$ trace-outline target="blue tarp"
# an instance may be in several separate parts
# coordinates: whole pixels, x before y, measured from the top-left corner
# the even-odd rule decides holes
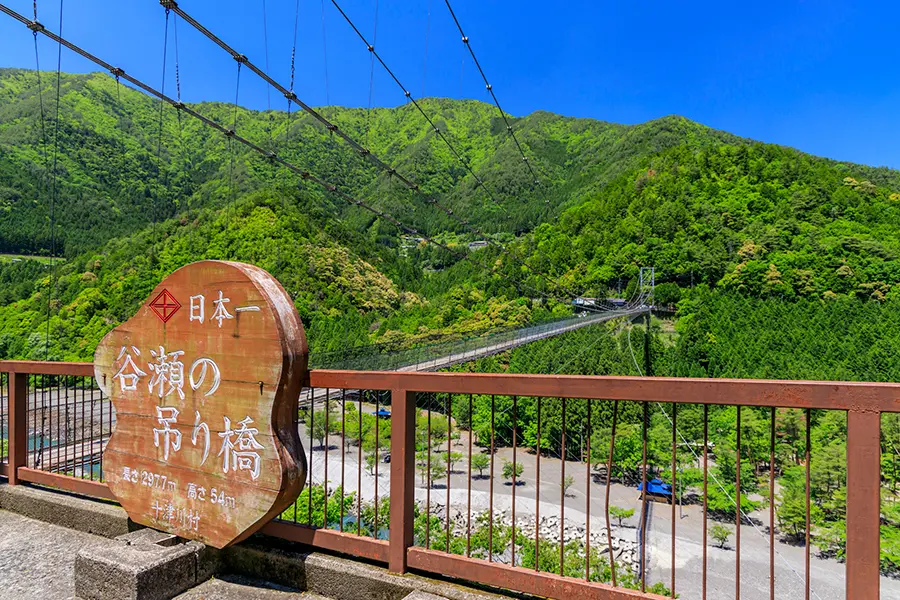
[[[668,496],[672,496],[672,488],[671,484],[668,484],[659,479],[653,479],[648,482],[647,486],[649,494],[652,494]],[[642,491],[643,486],[642,482],[636,486],[639,491]]]
[[[378,411],[371,413],[374,415],[378,417],[387,418],[391,416],[391,412],[384,409],[379,409]]]

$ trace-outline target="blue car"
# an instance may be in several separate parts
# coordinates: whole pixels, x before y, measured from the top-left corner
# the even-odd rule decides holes
[[[668,502],[672,502],[674,498],[671,484],[665,483],[659,479],[653,479],[647,482],[647,493],[648,497],[660,498]],[[639,491],[643,492],[643,484],[640,483],[636,486]]]

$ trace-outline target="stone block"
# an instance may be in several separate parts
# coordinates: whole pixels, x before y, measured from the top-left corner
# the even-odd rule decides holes
[[[161,532],[137,531],[117,538],[111,542],[89,546],[79,551],[75,561],[75,586],[76,596],[85,600],[168,600],[207,579],[216,569],[209,564],[215,560],[203,544],[196,542],[183,542]]]

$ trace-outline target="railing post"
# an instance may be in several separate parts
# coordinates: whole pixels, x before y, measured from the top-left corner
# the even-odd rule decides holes
[[[8,405],[9,409],[8,420],[9,433],[8,440],[8,484],[13,485],[19,484],[17,468],[26,466],[27,452],[27,379],[28,375],[24,373],[9,372],[8,376],[9,394]]]
[[[416,392],[396,388],[392,393],[392,411],[390,505],[389,571],[396,573],[405,573],[407,569],[407,549],[413,544],[415,473],[415,448]]]
[[[880,592],[880,430],[881,416],[879,412],[865,412],[850,410],[848,414],[847,435],[847,496],[846,519],[846,598],[856,600],[878,600]]]

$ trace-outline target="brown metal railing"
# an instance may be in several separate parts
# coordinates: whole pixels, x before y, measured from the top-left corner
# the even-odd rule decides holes
[[[671,565],[650,576],[641,542],[637,573],[618,563],[609,516],[609,497],[617,432],[624,410],[641,415],[641,462],[635,476],[645,490],[654,466],[662,472],[668,461],[648,464],[648,427],[651,410],[664,415],[671,428],[671,472],[674,491],[678,447],[688,447],[702,466],[703,536],[700,581],[691,581],[703,599],[707,597],[707,493],[722,482],[710,478],[709,407],[734,405],[736,442],[735,489],[741,491],[741,419],[751,411],[768,419],[768,490],[775,495],[775,409],[801,409],[805,416],[806,529],[805,564],[795,571],[805,597],[810,597],[810,464],[816,459],[809,442],[811,411],[845,411],[847,441],[845,581],[847,599],[879,599],[880,483],[881,413],[900,412],[900,384],[435,373],[312,371],[300,403],[301,429],[310,462],[306,498],[264,528],[267,534],[385,563],[395,573],[413,569],[552,598],[659,598],[647,592],[655,582],[664,584],[670,597],[684,594],[684,572],[676,570],[676,502],[659,510],[641,494],[637,536],[644,543],[652,511],[671,510]],[[11,484],[26,481],[105,498],[111,497],[97,469],[107,437],[115,419],[108,402],[94,390],[92,365],[0,361],[0,371],[9,375],[0,385],[9,404],[0,404],[0,414],[9,438],[8,459],[0,468]],[[741,529],[748,529],[739,491],[734,498],[734,598],[741,596]],[[702,408],[703,438],[687,441],[679,430],[679,414],[690,405]],[[591,528],[591,487],[605,484],[606,514],[599,532]],[[592,428],[604,418],[611,424],[609,447],[591,449]],[[489,430],[472,431],[473,397],[490,409]],[[776,598],[776,546],[773,527],[769,527],[769,595]],[[474,477],[475,442],[488,453],[487,483]],[[552,540],[542,539],[542,515],[559,528]],[[561,410],[562,426],[558,432],[548,433],[550,412]],[[483,489],[474,493],[487,500],[487,509],[478,514],[473,498],[473,481]],[[574,533],[566,524],[573,514],[584,514],[584,525]],[[567,494],[569,480],[583,486],[584,501]],[[494,480],[505,465],[509,470],[509,485]],[[591,455],[610,457],[595,461],[601,469],[592,474]],[[389,407],[389,420],[371,414]],[[634,590],[621,587],[630,572]],[[522,417],[527,411],[530,429],[524,432]],[[466,507],[454,518],[453,505]],[[769,505],[770,523],[774,521],[774,504]],[[467,419],[469,428],[452,425]],[[542,447],[546,438],[556,450]],[[573,567],[570,555],[583,561]]]

